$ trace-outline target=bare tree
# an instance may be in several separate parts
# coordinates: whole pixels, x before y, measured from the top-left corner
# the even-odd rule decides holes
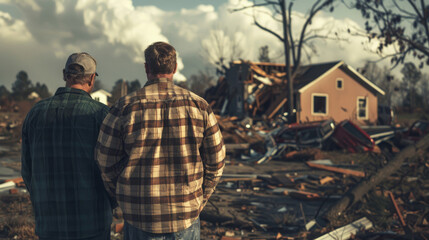
[[[386,94],[378,97],[379,103],[385,105],[392,106],[393,104],[392,100],[400,84],[397,79],[393,76],[391,69],[385,66],[381,69],[376,63],[371,61],[367,61],[363,68],[357,69],[367,78],[383,89]]]
[[[261,46],[259,50],[259,55],[258,60],[261,62],[271,62],[269,55],[269,46],[267,45],[263,46]]]
[[[224,74],[229,67],[229,63],[237,59],[241,58],[243,54],[243,50],[241,47],[241,37],[238,33],[231,34],[226,30],[215,29],[210,31],[209,38],[203,40],[202,43],[203,53],[204,57],[208,60],[210,64],[214,65],[217,69],[217,74]]]
[[[353,7],[361,11],[363,17],[367,19],[365,24],[369,39],[376,39],[380,42],[378,48],[378,53],[384,58],[390,58],[395,67],[399,64],[403,64],[406,56],[410,55],[420,61],[420,68],[422,68],[425,61],[429,66],[429,6],[427,0],[379,0],[375,1],[361,0],[342,0],[346,3],[351,2]],[[385,54],[385,49],[390,46],[393,46],[396,52]]]
[[[428,110],[429,108],[429,75],[424,73],[423,72],[422,77],[420,82],[420,86],[417,88],[420,89],[420,93],[422,97],[422,107],[426,110]]]
[[[188,80],[187,81],[188,89],[193,92],[202,97],[204,97],[204,94],[206,90],[210,87],[214,86],[217,79],[206,70],[207,71],[201,71],[201,70],[196,74],[192,74]]]
[[[403,81],[408,83],[409,88],[408,97],[411,109],[410,110],[414,108],[416,105],[416,86],[417,84],[420,80],[422,75],[419,69],[411,62],[406,62],[401,70],[402,75],[403,73]]]
[[[324,35],[320,35],[321,31],[314,29],[310,31],[309,28],[316,14],[325,9],[334,10],[333,4],[335,0],[315,0],[306,14],[304,23],[299,31],[295,31],[292,26],[293,26],[292,10],[293,8],[294,0],[289,1],[285,0],[253,0],[252,4],[231,10],[234,12],[240,11],[251,8],[255,10],[253,15],[254,23],[255,25],[264,31],[270,33],[283,43],[286,69],[285,83],[287,81],[288,91],[288,112],[289,116],[293,115],[294,104],[293,95],[293,80],[300,66],[302,56],[306,50],[305,45],[313,52],[315,49],[311,41],[320,38],[334,38],[338,39],[338,35],[330,36],[325,33]],[[282,33],[277,32],[259,21],[255,13],[257,9],[268,8],[272,14],[272,18],[277,21],[282,25]]]

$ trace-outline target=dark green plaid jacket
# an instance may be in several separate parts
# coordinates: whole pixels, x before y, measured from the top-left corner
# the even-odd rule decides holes
[[[22,134],[22,175],[30,193],[36,221],[36,234],[42,237],[47,237],[57,239],[65,239],[89,237],[99,234],[109,229],[112,219],[110,203],[102,181],[98,167],[94,158],[94,150],[101,123],[109,110],[107,106],[92,99],[89,94],[82,90],[62,87],[58,89],[53,97],[38,102],[29,112],[24,122]]]

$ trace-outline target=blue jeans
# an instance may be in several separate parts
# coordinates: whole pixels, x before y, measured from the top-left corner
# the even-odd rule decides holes
[[[124,230],[123,228],[124,236],[124,240],[200,240],[200,222],[199,217],[190,227],[181,231],[173,233],[159,234],[152,233],[144,231],[131,225],[124,221]]]

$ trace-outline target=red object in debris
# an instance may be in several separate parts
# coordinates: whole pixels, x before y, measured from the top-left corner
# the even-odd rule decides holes
[[[13,182],[15,183],[17,187],[25,187],[25,185],[24,181],[22,177],[20,177],[18,178],[5,180],[5,182]]]
[[[123,231],[124,223],[118,223],[116,224],[115,225],[115,230],[114,228],[115,232],[115,233],[119,233]]]
[[[9,194],[17,194],[18,193],[18,189],[14,188],[13,189],[9,189]]]
[[[375,144],[374,140],[364,131],[358,126],[349,120],[345,120],[336,126],[335,130],[332,136],[332,138],[336,143],[340,147],[345,149],[352,153],[360,152],[373,151]]]

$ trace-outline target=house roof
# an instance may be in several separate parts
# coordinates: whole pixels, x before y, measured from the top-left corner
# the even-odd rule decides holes
[[[112,94],[102,89],[99,89],[99,90],[92,92],[91,95],[95,94],[96,93],[100,93],[109,97],[113,96],[111,95]]]
[[[303,92],[311,86],[315,84],[322,79],[327,75],[336,69],[340,69],[367,88],[371,91],[384,95],[386,93],[377,86],[354,69],[350,66],[341,61],[327,63],[315,64],[303,66],[298,70],[297,75],[295,79],[298,83],[297,88],[299,92]]]
[[[384,91],[350,66],[342,61],[334,61],[325,63],[315,64],[300,66],[296,73],[294,81],[295,88],[300,92],[304,91],[321,80],[325,76],[337,69],[340,69],[369,90],[375,93],[378,93],[384,96]],[[265,78],[263,79],[256,77],[256,80],[267,80],[278,84],[282,82],[279,73],[285,72],[285,64],[253,62],[240,60],[232,63],[236,65],[244,64],[248,64],[251,70],[255,73]]]

